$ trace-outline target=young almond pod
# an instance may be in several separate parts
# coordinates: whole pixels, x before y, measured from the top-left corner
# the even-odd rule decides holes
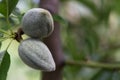
[[[51,53],[46,45],[42,42],[36,39],[34,39],[28,38],[30,39],[23,40],[20,44],[18,49],[19,55],[23,62],[25,63],[32,68],[44,71],[54,71],[56,67],[55,68],[55,63],[51,54]]]
[[[49,11],[46,10],[41,8],[34,8],[29,10],[28,10],[23,17],[22,22],[22,29],[24,33],[33,38],[43,38],[48,36],[52,33],[54,28],[53,19]]]

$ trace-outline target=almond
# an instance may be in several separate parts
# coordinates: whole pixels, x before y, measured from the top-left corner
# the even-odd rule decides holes
[[[28,10],[23,17],[22,22],[22,29],[24,33],[33,38],[43,38],[48,36],[52,33],[54,28],[52,14],[51,16],[50,12],[44,9],[40,8],[35,8]]]
[[[18,49],[19,55],[23,62],[27,64],[29,66],[35,69],[41,70],[44,71],[54,71],[55,69],[55,63],[51,54],[51,53],[46,45],[42,42],[36,39],[28,38],[30,39],[23,40],[20,44]]]

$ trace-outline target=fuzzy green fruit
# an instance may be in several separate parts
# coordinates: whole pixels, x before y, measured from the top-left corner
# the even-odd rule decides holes
[[[53,31],[54,27],[53,23],[53,19],[49,11],[46,10],[41,8],[35,8],[28,10],[23,17],[22,22],[22,29],[24,33],[33,38],[41,38],[49,36]]]
[[[38,40],[34,39],[30,39],[32,38],[24,40],[20,43],[18,50],[19,54],[19,55],[23,62],[27,64],[29,66],[35,69],[41,70],[44,71],[54,71],[55,69],[55,64],[52,56],[51,53],[47,47],[44,43]]]

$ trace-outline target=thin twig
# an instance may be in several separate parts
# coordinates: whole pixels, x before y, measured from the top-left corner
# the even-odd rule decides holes
[[[22,29],[20,27],[17,32],[15,34],[14,40],[15,39],[19,42],[23,40],[22,36],[24,33]]]
[[[111,69],[120,69],[120,63],[104,63],[100,62],[88,61],[75,61],[67,60],[66,63],[66,65],[77,66],[81,66],[94,68],[98,68]]]
[[[0,29],[0,32],[5,34],[10,35],[7,31]]]

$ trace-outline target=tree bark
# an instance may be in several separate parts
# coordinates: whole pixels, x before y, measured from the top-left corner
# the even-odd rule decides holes
[[[55,26],[53,33],[48,37],[44,39],[44,43],[47,45],[51,52],[53,56],[56,66],[56,70],[52,72],[42,72],[42,80],[62,80],[62,71],[64,64],[64,56],[62,50],[61,44],[60,33],[60,27],[59,22],[55,21],[54,22],[54,28]],[[59,4],[59,0],[40,0],[40,7],[41,7],[50,11],[52,15],[57,14],[58,14]]]

